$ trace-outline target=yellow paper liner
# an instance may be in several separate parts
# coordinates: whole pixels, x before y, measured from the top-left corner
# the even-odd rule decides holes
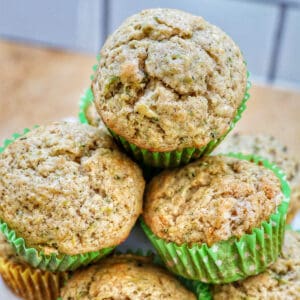
[[[24,263],[18,263],[6,258],[0,257],[0,273],[3,279],[7,286],[11,289],[13,293],[22,298],[28,300],[55,300],[59,295],[60,289],[68,278],[68,272],[63,272],[53,273],[34,268]]]

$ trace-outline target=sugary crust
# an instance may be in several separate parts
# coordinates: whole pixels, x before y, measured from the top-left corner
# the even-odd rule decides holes
[[[250,135],[236,133],[228,136],[217,148],[214,153],[242,152],[242,153],[259,155],[274,163],[284,171],[291,186],[291,199],[287,219],[287,223],[291,222],[296,213],[300,210],[300,175],[299,160],[290,153],[288,148],[280,143],[277,139],[272,136],[264,134]]]
[[[213,300],[226,300],[230,299],[235,300],[251,299],[272,300],[280,300],[278,299],[293,300],[300,299],[300,234],[289,230],[286,232],[285,241],[281,257],[265,272],[256,276],[250,277],[243,281],[236,282],[231,284],[215,286],[213,290]]]
[[[220,29],[206,22],[203,18],[173,9],[149,9],[129,18],[109,37],[101,51],[101,59],[92,85],[97,109],[105,123],[116,133],[142,148],[160,152],[191,147],[200,147],[205,145],[211,140],[219,137],[226,132],[244,96],[246,85],[246,69],[241,52],[235,43]]]
[[[10,145],[5,150],[0,156],[0,216],[17,234],[25,239],[27,245],[43,250],[47,254],[51,253],[76,254],[99,250],[108,247],[117,245],[125,240],[142,210],[142,200],[144,188],[144,182],[141,170],[132,161],[119,151],[113,142],[112,138],[99,129],[87,125],[64,123],[55,123],[48,126],[42,126],[33,130]]]
[[[152,180],[146,190],[143,216],[146,223],[157,236],[165,240],[181,244],[207,243],[209,245],[222,240],[226,240],[234,236],[239,237],[246,233],[250,233],[253,228],[259,227],[262,222],[267,220],[283,199],[279,180],[272,171],[247,161],[223,156],[210,156],[181,168],[163,172]]]
[[[170,274],[165,270],[152,264],[150,258],[130,255],[122,255],[102,260],[99,264],[91,266],[87,269],[78,272],[69,280],[67,284],[62,290],[62,300],[72,300],[79,299],[83,300],[94,299],[116,299],[153,300],[165,300],[169,299],[176,300],[192,300],[196,299],[195,295],[191,292],[187,290]]]

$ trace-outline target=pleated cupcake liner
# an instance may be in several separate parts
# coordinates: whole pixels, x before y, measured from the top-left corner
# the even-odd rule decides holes
[[[86,111],[91,104],[93,103],[93,99],[94,99],[92,91],[91,88],[87,89],[86,89],[80,99],[79,104],[79,112],[78,114],[79,122],[83,124],[89,124],[89,122],[87,118],[86,117]]]
[[[254,228],[251,234],[244,234],[241,238],[233,237],[225,241],[218,242],[209,247],[207,244],[195,244],[189,247],[187,244],[178,245],[173,242],[168,242],[154,234],[141,217],[141,226],[147,236],[157,251],[167,268],[172,272],[186,278],[214,284],[227,283],[243,279],[249,276],[258,274],[265,270],[268,266],[276,261],[281,251],[285,229],[285,224],[290,195],[290,189],[284,174],[278,167],[262,158],[256,156],[230,153],[228,156],[251,161],[257,164],[262,164],[267,168],[273,171],[280,181],[283,197],[281,204],[277,207],[276,212],[271,215],[268,221],[264,221],[259,228]]]
[[[65,283],[69,276],[68,272],[61,272],[55,273],[39,270],[41,269],[36,269],[24,263],[18,263],[2,257],[0,257],[0,273],[3,279],[6,284],[12,291],[14,293],[20,297],[27,300],[56,300],[60,293],[60,289]]]
[[[191,147],[178,150],[163,152],[157,152],[142,148],[128,141],[123,137],[117,134],[111,129],[107,127],[110,132],[116,141],[132,158],[143,166],[149,166],[153,168],[172,168],[187,164],[188,163],[203,156],[211,153],[223,140],[234,127],[241,117],[246,108],[246,103],[250,97],[249,90],[251,86],[250,81],[247,81],[246,89],[243,100],[238,108],[235,116],[231,122],[228,131],[217,139],[213,139],[206,145],[200,148]],[[91,88],[89,88],[84,93],[80,100],[79,109],[79,121],[85,124],[89,123],[86,117],[86,111],[88,107],[94,100],[94,96]],[[97,68],[97,64],[93,66],[94,72]],[[94,80],[94,75],[92,75],[90,79]],[[99,63],[100,57],[96,57]],[[249,72],[247,72],[247,78],[249,78]]]
[[[117,142],[132,158],[138,162],[143,165],[150,166],[156,168],[172,168],[185,165],[194,160],[202,157],[202,156],[210,154],[224,139],[235,126],[237,122],[241,119],[242,115],[246,108],[246,103],[250,97],[248,91],[251,85],[249,81],[247,83],[247,88],[243,99],[241,104],[237,110],[237,112],[231,123],[229,128],[227,132],[219,138],[211,140],[208,144],[200,148],[191,147],[178,150],[163,152],[156,152],[141,148],[134,144],[129,142],[123,137],[117,134],[112,130],[108,127],[107,127],[110,132]]]
[[[25,240],[21,237],[17,236],[16,232],[8,226],[9,225],[0,219],[0,230],[5,236],[7,240],[13,247],[17,254],[23,257],[25,261],[29,263],[32,266],[39,269],[54,272],[72,271],[80,267],[80,266],[84,266],[97,261],[111,252],[115,247],[104,248],[100,250],[81,254],[73,255],[61,254],[63,253],[47,255],[40,251],[32,247],[27,247]],[[11,139],[6,139],[3,144],[3,147],[0,147],[0,154],[4,151],[6,147],[20,137],[28,133],[31,130],[26,128],[21,134],[17,133],[13,134]]]

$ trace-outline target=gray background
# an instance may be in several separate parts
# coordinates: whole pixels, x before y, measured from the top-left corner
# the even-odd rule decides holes
[[[232,36],[242,50],[246,59],[253,78],[257,81],[277,84],[300,88],[300,59],[298,58],[300,50],[300,0],[263,0],[259,1],[223,0],[97,0],[0,0],[0,38],[17,40],[65,49],[90,53],[97,53],[104,41],[106,36],[110,33],[128,16],[142,9],[150,7],[167,7],[178,8],[196,14],[201,15],[209,21],[219,26]]]

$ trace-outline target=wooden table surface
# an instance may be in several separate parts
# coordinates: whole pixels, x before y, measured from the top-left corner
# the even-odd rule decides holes
[[[21,131],[25,127],[31,127],[36,124],[42,124],[72,116],[76,117],[78,112],[78,101],[84,89],[89,86],[92,67],[96,60],[94,56],[70,53],[44,48],[32,47],[0,40],[0,140],[9,137],[12,133]],[[251,97],[248,103],[248,108],[244,113],[242,120],[238,124],[234,130],[249,133],[267,133],[272,134],[288,146],[300,159],[300,92],[279,89],[266,86],[260,86],[254,85],[250,91]]]

